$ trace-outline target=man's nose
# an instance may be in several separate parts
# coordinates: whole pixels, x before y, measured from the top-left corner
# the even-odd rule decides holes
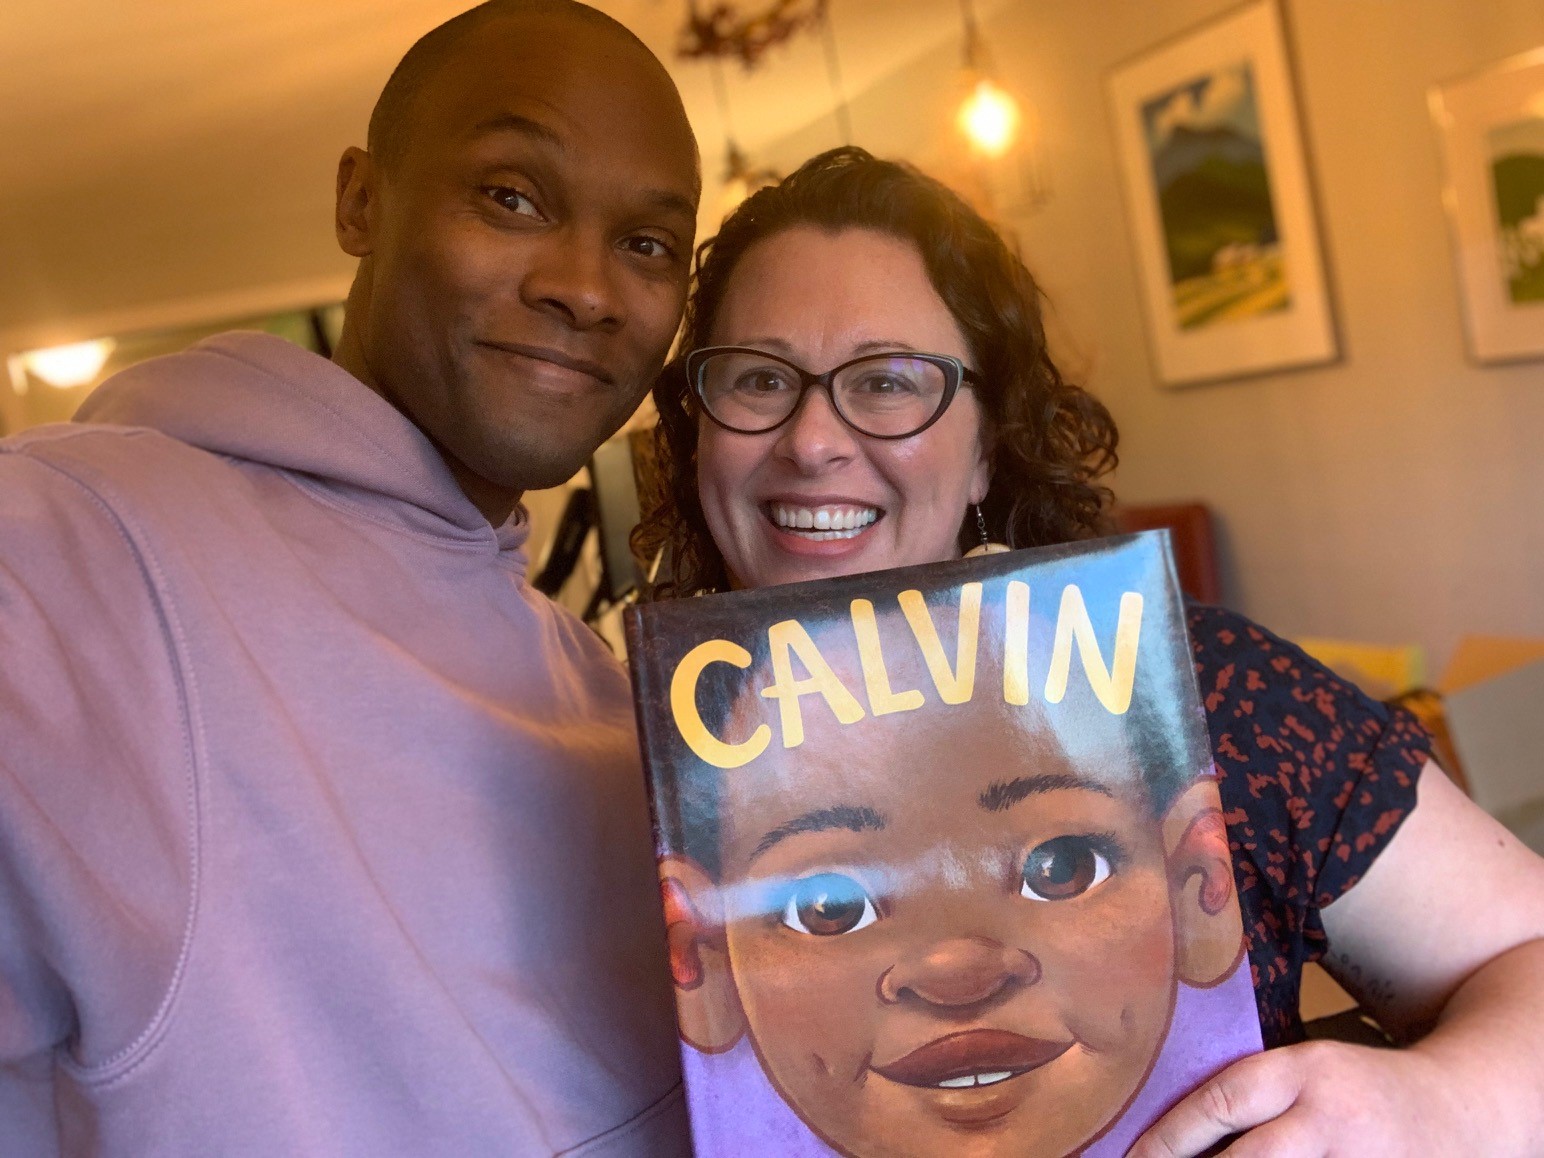
[[[934,1006],[957,1008],[979,1005],[1009,991],[1035,984],[1041,977],[1041,965],[1032,954],[986,937],[959,937],[935,943],[916,955],[894,965],[881,976],[878,995],[886,1004],[898,1004],[913,998]]]
[[[521,284],[522,297],[528,307],[558,318],[571,328],[581,330],[620,328],[624,317],[624,306],[616,275],[614,253],[605,239],[578,228],[565,228],[555,231],[543,240]]]
[[[857,434],[837,415],[828,390],[813,385],[804,395],[795,414],[778,432],[777,454],[806,474],[814,474],[831,465],[853,457],[857,450]]]

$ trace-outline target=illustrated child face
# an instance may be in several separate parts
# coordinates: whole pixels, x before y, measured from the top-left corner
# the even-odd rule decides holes
[[[845,1154],[929,1156],[1063,1155],[1085,1144],[1116,1119],[1146,1077],[1167,1032],[1177,978],[1210,985],[1232,971],[1242,944],[1225,838],[1212,782],[1197,782],[1161,817],[1155,815],[1139,772],[1126,758],[1104,768],[1074,767],[1050,742],[1015,729],[1007,715],[920,712],[812,730],[797,750],[771,749],[751,767],[725,773],[720,784],[721,864],[717,888],[691,860],[672,858],[662,867],[684,1035],[701,1049],[726,1049],[745,1031],[778,1091],[815,1131]]]

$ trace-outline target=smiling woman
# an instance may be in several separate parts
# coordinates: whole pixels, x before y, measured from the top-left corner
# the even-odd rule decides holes
[[[852,230],[833,237],[811,228],[793,228],[754,247],[743,260],[744,273],[724,299],[704,361],[697,362],[699,395],[719,428],[698,444],[703,513],[732,585],[788,582],[807,575],[816,558],[822,574],[845,574],[953,555],[961,511],[985,498],[989,470],[978,435],[982,418],[974,387],[956,391],[971,350],[929,280],[914,246],[876,232]],[[769,347],[809,366],[835,366],[822,390],[783,391],[754,351]],[[775,406],[782,420],[755,433],[728,427],[727,422],[747,423]],[[834,315],[862,318],[856,327],[830,328],[825,322]],[[865,351],[884,349],[879,373]],[[824,287],[818,295],[798,291],[810,283]],[[894,432],[884,423],[898,416],[906,420]],[[921,360],[901,356],[907,350],[926,350]],[[876,378],[890,386],[884,394],[873,385]]]
[[[657,381],[659,486],[634,541],[648,559],[663,557],[660,597],[774,585],[954,559],[982,533],[1018,546],[1053,546],[1099,533],[1109,495],[1097,480],[1115,462],[1116,430],[1103,405],[1062,378],[1047,354],[1036,283],[991,227],[947,189],[911,169],[849,148],[815,157],[781,184],[754,194],[701,250],[681,359]],[[1453,1153],[1535,1154],[1544,1131],[1544,1062],[1537,1048],[1544,1010],[1544,864],[1457,791],[1430,758],[1431,740],[1409,715],[1376,702],[1257,625],[1224,609],[1190,607],[1188,626],[1227,826],[1263,1041],[1268,1052],[1228,1067],[1159,1121],[1133,1153],[1160,1158],[1198,1154],[1231,1133],[1272,1154]],[[1331,1043],[1306,1043],[1298,1006],[1303,963],[1318,960],[1408,1049],[1376,1053]],[[1023,885],[1037,897],[1074,887],[1102,897],[1141,859],[1120,839],[1073,848],[1042,841],[1024,864]],[[828,930],[841,930],[871,892],[827,878],[788,904]],[[971,774],[993,763],[979,736],[916,734],[896,749]],[[921,356],[964,369],[950,401],[915,373],[844,378],[854,360],[878,355],[903,363]],[[941,1044],[913,1067],[872,1052],[903,1086],[914,1068],[936,1086],[955,1077]],[[1086,962],[1088,976],[1140,958],[1114,944]],[[1003,1055],[971,1047],[971,1082],[994,1076]],[[896,397],[908,420],[886,428],[864,408]],[[1081,834],[1126,832],[1123,817],[1104,814],[1081,825]],[[948,823],[943,808],[914,818],[920,832]],[[791,855],[785,840],[767,858]]]

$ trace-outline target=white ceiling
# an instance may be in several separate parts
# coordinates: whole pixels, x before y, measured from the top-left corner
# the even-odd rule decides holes
[[[153,304],[237,294],[250,287],[341,283],[348,268],[330,241],[332,167],[344,146],[360,142],[373,98],[401,53],[423,32],[469,5],[463,0],[111,0],[2,0],[0,15],[0,346],[30,337],[74,335],[77,320],[128,317]],[[847,90],[855,94],[916,59],[938,52],[952,65],[959,47],[960,11],[956,0],[832,0],[833,27]],[[759,72],[749,76],[732,64],[726,74],[737,135],[751,151],[831,113],[833,101],[821,42],[807,36],[774,52]],[[710,181],[722,163],[723,130],[706,65],[679,61],[673,52],[686,0],[601,0],[599,5],[637,32],[672,67],[699,135]],[[983,16],[1010,0],[978,3]]]

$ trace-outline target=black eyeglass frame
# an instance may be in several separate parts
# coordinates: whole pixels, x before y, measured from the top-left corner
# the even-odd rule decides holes
[[[729,346],[710,346],[690,351],[685,361],[685,369],[692,392],[707,417],[722,429],[741,434],[764,434],[779,429],[800,413],[810,387],[824,387],[831,401],[833,411],[846,426],[865,437],[889,441],[914,437],[928,429],[944,415],[961,385],[980,386],[982,378],[954,356],[904,350],[878,351],[849,360],[822,374],[813,374],[779,356],[751,347]],[[940,368],[945,374],[945,387],[936,410],[922,425],[904,434],[874,434],[857,425],[844,413],[837,401],[833,387],[835,377],[855,364],[887,358],[902,357],[926,362]],[[749,429],[732,426],[714,414],[705,397],[702,371],[706,362],[713,356],[731,353],[750,354],[769,359],[793,371],[800,379],[800,391],[787,415],[771,426]]]

